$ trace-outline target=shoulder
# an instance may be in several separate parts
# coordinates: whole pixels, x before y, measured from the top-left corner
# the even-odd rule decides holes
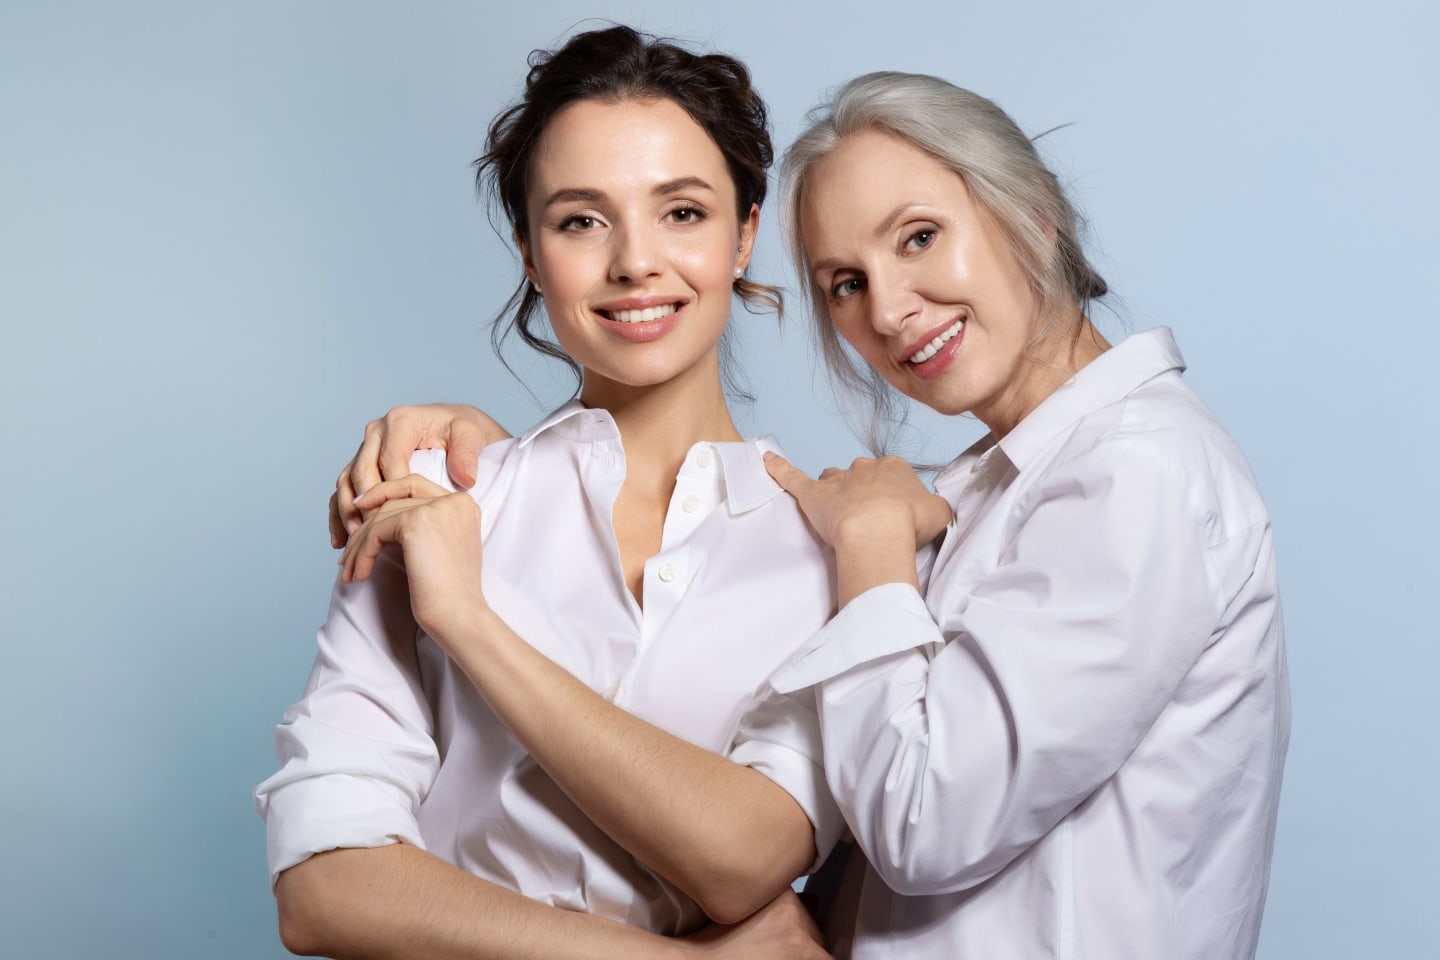
[[[508,476],[520,468],[523,458],[515,455],[521,447],[515,437],[490,444],[482,450],[478,460],[475,482],[468,492],[478,501],[483,501],[498,488],[506,484]],[[460,492],[448,473],[448,459],[446,450],[436,448],[416,450],[410,460],[411,473],[424,477],[450,492]]]
[[[1036,492],[1059,486],[1079,487],[1098,498],[1115,497],[1123,509],[1127,500],[1161,498],[1190,514],[1207,529],[1206,540],[1217,541],[1269,520],[1266,508],[1248,463],[1238,445],[1178,373],[1159,376],[1116,401],[1084,415],[1054,446],[1051,454],[1029,480]]]

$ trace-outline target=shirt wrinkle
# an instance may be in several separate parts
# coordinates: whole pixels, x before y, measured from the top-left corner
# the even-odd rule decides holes
[[[645,560],[643,610],[626,585],[611,515],[625,472],[623,448],[610,414],[571,402],[517,439],[487,446],[470,495],[482,506],[483,582],[487,603],[526,641],[596,692],[674,735],[752,766],[790,792],[811,820],[820,856],[827,855],[843,823],[823,779],[813,693],[764,704],[754,696],[774,669],[821,626],[835,604],[829,558],[791,499],[775,497],[760,455],[774,440],[693,444],[676,479],[658,554]],[[380,564],[367,582],[337,586],[305,696],[275,730],[280,770],[256,789],[256,805],[266,819],[271,877],[319,851],[406,838],[476,875],[537,899],[669,934],[694,930],[705,915],[686,894],[656,876],[594,825],[498,721],[472,684],[430,637],[416,633],[402,564]],[[451,490],[442,451],[418,451],[411,469]],[[736,740],[739,726],[762,720],[787,733],[773,742]]]
[[[935,485],[955,514],[930,568],[923,598],[908,584],[881,585],[853,599],[771,679],[776,690],[816,689],[828,780],[857,840],[870,855],[852,951],[838,959],[1004,957],[1008,960],[1249,960],[1255,952],[1263,897],[1232,912],[1236,891],[1265,887],[1290,718],[1282,623],[1267,514],[1243,455],[1180,376],[1184,363],[1167,329],[1131,336],[1085,367],[998,443],[983,437],[937,475]]]

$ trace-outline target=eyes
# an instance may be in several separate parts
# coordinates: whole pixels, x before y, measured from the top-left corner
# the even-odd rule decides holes
[[[683,203],[666,211],[662,216],[662,222],[680,225],[698,224],[709,218],[709,213],[702,207],[689,203]],[[568,216],[561,220],[556,229],[562,233],[582,233],[592,231],[605,225],[599,217],[582,213],[576,213]]]
[[[562,232],[583,232],[593,229],[598,226],[599,222],[597,218],[583,215],[572,215],[562,220],[558,226],[558,230]]]
[[[927,227],[914,231],[904,242],[904,247],[912,249],[923,249],[933,245],[938,231]]]
[[[901,236],[898,247],[898,252],[901,257],[914,256],[927,250],[936,243],[939,231],[936,227],[929,225],[917,225]],[[829,289],[829,298],[832,303],[839,303],[866,289],[867,281],[863,276],[847,269],[838,272]]]
[[[672,222],[684,224],[698,222],[706,219],[707,215],[703,209],[692,205],[684,205],[671,210],[665,217]]]
[[[833,284],[830,290],[830,300],[837,302],[843,300],[859,292],[864,288],[865,282],[861,277],[848,277]]]

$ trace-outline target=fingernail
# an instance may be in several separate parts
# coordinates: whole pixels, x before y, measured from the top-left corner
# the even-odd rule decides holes
[[[776,458],[776,454],[771,451],[765,451],[763,454],[763,460],[768,463]]]

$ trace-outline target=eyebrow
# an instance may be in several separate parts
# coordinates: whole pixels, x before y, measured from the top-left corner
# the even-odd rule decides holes
[[[904,215],[910,211],[925,206],[920,203],[905,203],[896,207],[879,222],[872,235],[879,238],[887,234]],[[811,276],[818,281],[818,275],[824,271],[841,265],[842,261],[838,258],[831,257],[817,262],[811,266]]]
[[[556,204],[572,202],[597,203],[605,199],[605,194],[601,191],[591,188],[563,188],[551,194],[544,202],[543,208],[548,208]],[[714,188],[708,182],[697,176],[692,175],[679,177],[659,183],[651,191],[652,195],[661,196],[677,193],[689,189],[699,189],[714,192]]]
[[[668,180],[656,185],[652,190],[652,194],[657,196],[671,194],[690,189],[701,189],[714,192],[714,188],[710,184],[699,177],[691,175]]]
[[[584,202],[593,203],[602,200],[605,195],[601,192],[593,189],[583,188],[563,188],[554,192],[545,201],[542,207],[547,209],[555,204],[570,202]]]

